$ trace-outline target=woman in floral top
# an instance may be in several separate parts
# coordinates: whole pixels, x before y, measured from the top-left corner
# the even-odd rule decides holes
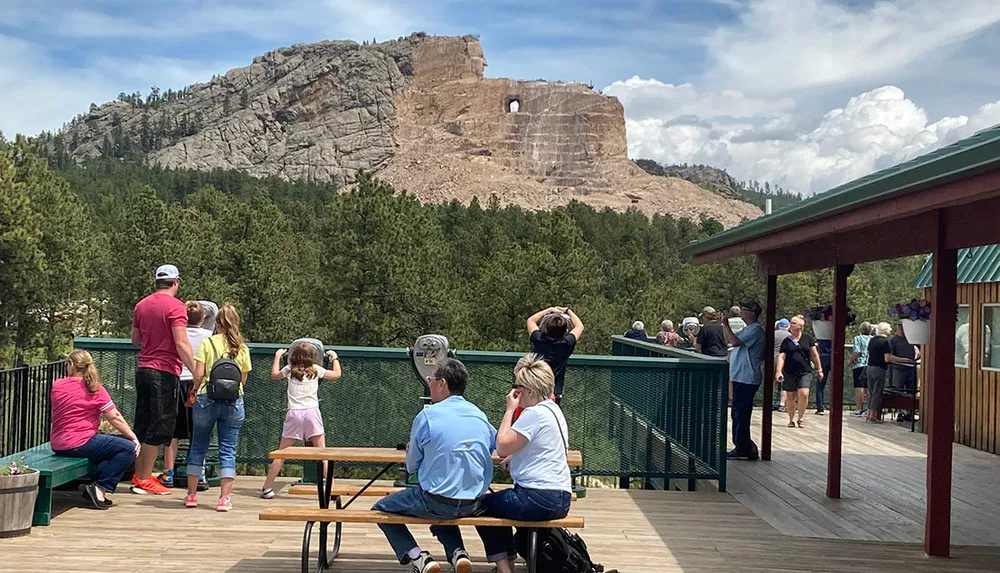
[[[668,319],[661,322],[661,330],[657,334],[656,339],[658,343],[675,348],[682,342],[682,338],[675,330],[674,323]]]
[[[856,410],[852,415],[859,417],[865,415],[865,401],[867,397],[867,382],[866,370],[868,363],[868,346],[871,339],[872,329],[871,324],[867,322],[861,322],[858,336],[854,336],[853,349],[849,362],[852,366],[856,403]]]

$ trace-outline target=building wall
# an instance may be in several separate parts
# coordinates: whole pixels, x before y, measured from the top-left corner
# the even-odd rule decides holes
[[[970,354],[968,367],[956,367],[955,414],[955,441],[964,445],[1000,455],[1000,371],[983,370],[983,323],[982,304],[987,303],[1000,303],[1000,282],[989,283],[959,284],[957,291],[957,304],[969,306],[969,322]],[[924,412],[925,400],[921,400],[921,420],[925,419]],[[926,298],[930,298],[931,289],[925,289]],[[1000,333],[994,333],[993,337],[1000,336]],[[921,422],[921,431],[925,430]]]

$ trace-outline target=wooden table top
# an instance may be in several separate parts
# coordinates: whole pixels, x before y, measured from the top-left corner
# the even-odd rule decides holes
[[[393,448],[345,447],[329,447],[321,448],[305,446],[294,446],[270,452],[270,459],[278,459],[308,461],[368,462],[385,464],[398,463],[405,463],[406,451]],[[583,465],[581,451],[570,449],[568,459],[570,467],[579,467]],[[499,464],[499,457],[494,453],[494,462]]]

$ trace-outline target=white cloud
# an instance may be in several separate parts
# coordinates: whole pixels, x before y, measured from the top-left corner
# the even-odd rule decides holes
[[[199,81],[207,81],[213,73],[235,66],[226,63],[202,61],[195,62],[170,58],[143,57],[126,59],[112,58],[97,59],[80,68],[67,68],[48,58],[38,46],[24,41],[0,35],[0,50],[5,56],[0,65],[0,112],[0,131],[10,138],[16,133],[35,134],[40,131],[56,129],[79,113],[86,112],[91,102],[100,103],[113,99],[121,92],[144,91],[154,85],[177,88]]]
[[[1000,123],[1000,101],[984,105],[972,114],[943,118],[930,124],[926,112],[895,86],[884,86],[853,97],[841,108],[831,110],[815,121],[794,114],[791,103],[767,106],[757,100],[736,94],[706,94],[689,87],[683,90],[684,98],[677,98],[677,87],[652,81],[630,81],[639,91],[648,91],[652,85],[660,95],[645,94],[634,99],[623,81],[607,89],[621,95],[625,106],[630,155],[634,158],[650,158],[663,163],[704,163],[725,169],[737,179],[768,181],[789,189],[810,194],[822,191],[969,136],[979,130]],[[657,116],[645,103],[649,100],[680,101],[676,108],[663,107]],[[639,101],[638,112],[634,115],[630,102]]]
[[[706,37],[705,42],[711,64],[706,77],[718,85],[738,85],[751,92],[780,93],[792,89],[876,79],[887,73],[905,74],[924,58],[1000,22],[1000,2],[993,0],[880,0],[864,5],[849,5],[831,0],[759,0],[745,5],[737,22],[717,29]]]
[[[695,115],[706,117],[721,117],[726,116],[741,118],[775,114],[788,111],[795,105],[791,98],[756,98],[748,97],[740,90],[727,90],[720,93],[708,93],[700,92],[690,83],[675,85],[664,83],[654,79],[641,79],[637,75],[626,80],[615,82],[603,90],[604,93],[617,97],[629,111],[629,116],[633,119],[645,119],[652,118],[669,119]]]

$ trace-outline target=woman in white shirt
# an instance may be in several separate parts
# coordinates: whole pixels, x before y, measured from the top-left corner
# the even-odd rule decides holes
[[[527,521],[543,521],[565,517],[569,511],[572,488],[568,459],[568,431],[566,421],[558,405],[550,399],[554,389],[554,376],[550,367],[540,356],[532,354],[520,359],[515,367],[513,388],[507,397],[507,408],[497,435],[497,453],[504,458],[514,482],[514,487],[485,496],[483,500],[485,514],[494,517]],[[496,564],[498,573],[512,573],[516,550],[513,532],[511,527],[476,527],[484,545],[488,560]],[[515,422],[514,413],[518,407],[524,408]]]

